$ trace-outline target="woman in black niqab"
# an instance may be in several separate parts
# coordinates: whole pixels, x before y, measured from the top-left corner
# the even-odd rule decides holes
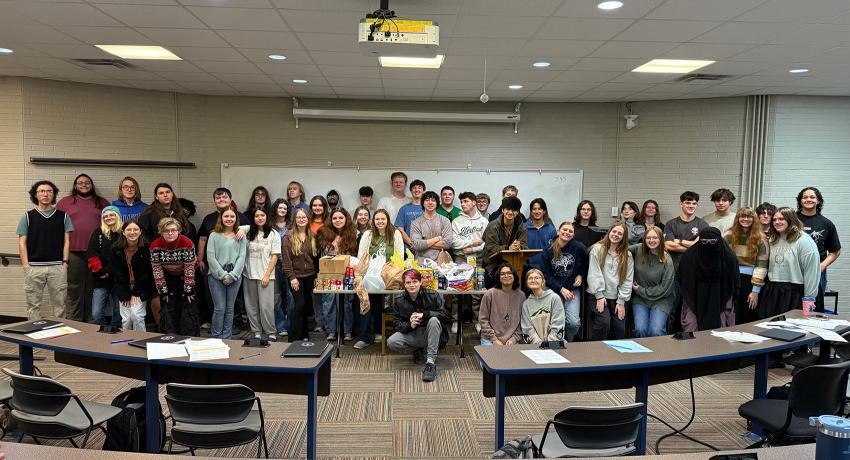
[[[700,231],[699,242],[695,244],[684,253],[680,262],[677,275],[680,283],[683,300],[682,309],[682,325],[684,331],[706,330],[735,325],[733,300],[739,284],[737,258],[723,238],[719,230],[713,227],[709,227]]]

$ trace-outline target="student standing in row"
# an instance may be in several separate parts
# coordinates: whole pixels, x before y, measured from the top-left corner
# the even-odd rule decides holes
[[[514,269],[507,263],[502,263],[495,268],[498,275],[499,284],[485,292],[481,299],[480,310],[478,317],[478,322],[480,326],[480,340],[482,345],[491,346],[513,345],[522,342],[522,333],[521,322],[523,306],[526,296],[519,288],[520,281]]]
[[[422,202],[424,211],[423,215],[413,221],[411,225],[411,246],[417,259],[426,258],[436,260],[440,252],[451,248],[453,236],[450,220],[436,212],[438,205],[439,198],[435,192],[428,191],[423,194]]]
[[[111,249],[110,260],[110,268],[114,281],[114,291],[119,303],[120,316],[123,330],[130,330],[145,331],[146,303],[155,293],[149,248],[146,240],[137,222],[129,221],[123,224],[120,234]]]
[[[562,300],[565,316],[565,340],[572,342],[581,325],[580,310],[580,289],[586,275],[588,263],[587,248],[580,242],[574,239],[574,224],[565,221],[558,228],[557,235],[542,254],[542,270],[547,284]]]
[[[374,191],[371,186],[363,186],[358,189],[360,205],[364,207],[370,211],[370,214],[373,210],[373,201]]]
[[[197,308],[195,301],[195,269],[196,257],[194,244],[188,237],[181,235],[181,224],[176,218],[167,217],[160,220],[158,227],[160,237],[153,241],[150,247],[153,278],[161,300],[160,331],[166,333],[173,333],[189,336],[198,336],[200,327]]]
[[[644,226],[644,230],[650,226],[657,226],[663,233],[664,229],[664,223],[663,223],[659,205],[656,201],[651,199],[645,201],[639,214],[635,219],[635,223]]]
[[[704,220],[696,216],[696,211],[699,205],[699,194],[691,191],[685,191],[680,196],[680,206],[682,210],[680,215],[668,221],[665,226],[665,247],[672,257],[674,263],[674,267],[678,269],[678,263],[683,253],[689,248],[697,243],[700,231],[709,226]]]
[[[797,197],[797,216],[803,225],[803,229],[815,242],[818,248],[821,269],[818,294],[816,301],[818,311],[824,311],[824,300],[823,296],[827,289],[827,268],[836,261],[840,254],[841,245],[837,231],[833,223],[821,214],[824,202],[821,192],[816,187],[807,187],[800,191]]]
[[[488,194],[484,193],[478,193],[476,196],[476,206],[480,214],[489,221],[490,211],[489,213],[489,208],[491,200]]]
[[[291,181],[287,186],[287,195],[288,203],[293,213],[295,209],[302,209],[309,213],[311,208],[305,202],[306,196],[302,184],[296,181]]]
[[[818,249],[813,239],[803,231],[803,225],[791,208],[783,207],[777,210],[773,217],[772,226],[769,232],[769,249],[768,280],[759,303],[759,319],[769,318],[793,309],[802,308],[802,297],[815,298],[818,292],[820,277],[820,267]]]
[[[17,228],[19,254],[24,274],[24,288],[27,305],[27,317],[31,320],[41,319],[47,315],[41,309],[46,288],[53,308],[52,317],[65,318],[67,280],[67,268],[70,246],[70,233],[74,231],[70,216],[55,208],[57,188],[51,181],[43,180],[34,183],[29,190],[30,199],[35,208],[25,213],[19,221]]]
[[[735,200],[735,196],[733,192],[725,188],[721,188],[714,191],[711,196],[711,200],[715,207],[715,211],[703,217],[703,219],[707,224],[720,230],[722,235],[735,223],[735,213],[730,209]]]
[[[683,331],[691,332],[735,325],[735,312],[733,303],[735,295],[738,290],[738,281],[739,271],[736,257],[724,240],[716,227],[706,227],[699,232],[699,242],[687,250],[682,256],[677,273],[677,278],[681,286],[682,299],[681,320]]]
[[[590,320],[592,324],[591,340],[622,339],[625,335],[626,302],[631,298],[634,269],[632,256],[628,249],[625,224],[616,224],[609,229],[606,236],[590,249],[587,280],[587,292],[595,301]]]
[[[283,271],[288,278],[294,299],[294,307],[290,325],[289,336],[289,342],[309,339],[307,317],[312,305],[312,293],[316,276],[314,261],[317,253],[314,234],[309,229],[309,218],[307,212],[301,208],[297,208],[294,214],[292,227],[283,240],[282,251],[284,256]]]
[[[585,245],[588,249],[600,240],[605,233],[596,227],[597,217],[595,205],[589,200],[582,200],[577,207],[576,214],[573,221],[576,241],[580,242]]]
[[[530,217],[525,223],[526,229],[528,236],[528,248],[544,250],[551,245],[552,241],[557,237],[557,232],[554,226],[548,219],[548,208],[546,202],[541,198],[536,198],[531,202],[530,209]],[[543,255],[542,251],[528,259],[526,263],[527,268],[537,268],[542,270],[544,265]]]
[[[230,339],[232,334],[235,301],[242,283],[242,273],[244,268],[246,255],[246,240],[237,238],[238,222],[236,211],[226,208],[219,216],[218,221],[209,237],[206,247],[207,261],[209,268],[208,283],[210,295],[213,302],[213,308],[210,333],[213,338]]]
[[[309,227],[314,236],[318,234],[318,232],[327,222],[330,216],[326,199],[322,195],[317,195],[310,199],[310,222]]]
[[[282,271],[283,257],[282,250],[275,268],[275,292],[274,309],[275,329],[280,336],[284,336],[288,335],[289,325],[294,304],[293,298],[289,289],[288,283]],[[281,248],[283,239],[288,232],[291,219],[291,214],[287,200],[280,198],[273,203],[272,208],[275,212],[271,224],[271,229],[278,233],[281,243]]]
[[[251,329],[255,338],[265,337],[270,341],[277,341],[274,312],[275,288],[276,281],[275,274],[275,268],[281,252],[281,240],[278,232],[273,230],[265,210],[259,207],[254,209],[252,222],[247,234],[247,255],[243,275],[243,290],[245,307]]]
[[[317,237],[317,249],[321,257],[342,255],[357,256],[356,230],[349,214],[343,208],[332,212],[329,222],[319,230]],[[316,312],[317,319],[321,314],[325,329],[328,333],[327,340],[336,340],[338,315],[342,309],[343,318],[346,319],[346,310],[349,310],[347,321],[348,328],[346,331],[350,338],[353,320],[350,311],[350,296],[341,296],[345,303],[341,306],[337,305],[337,294],[321,294],[321,311]]]
[[[189,222],[188,217],[188,213],[183,208],[174,192],[172,187],[166,183],[158,183],[154,189],[154,200],[142,213],[139,220],[139,224],[148,239],[153,240],[159,236],[158,226],[161,219],[168,217],[175,219],[180,224],[181,234],[192,240],[197,236],[191,233],[192,227]]]
[[[772,225],[772,218],[776,211],[776,206],[768,202],[763,202],[756,208],[756,212],[766,239],[770,229]]]
[[[117,239],[123,225],[118,208],[111,205],[104,208],[101,213],[101,225],[93,232],[88,245],[87,262],[93,278],[92,315],[95,324],[108,325],[106,314],[112,310],[111,325],[117,328],[121,328],[121,318],[113,289],[113,281],[109,264],[111,247]]]
[[[758,319],[757,309],[760,290],[764,286],[768,268],[769,255],[767,241],[756,214],[750,207],[743,207],[736,213],[735,222],[730,229],[725,233],[724,238],[737,257],[739,269],[739,289],[735,299],[735,318],[736,324],[748,323]]]
[[[627,231],[627,240],[630,245],[639,244],[643,239],[643,234],[645,231],[645,226],[637,223],[641,216],[638,212],[637,205],[635,202],[629,201],[622,202],[620,213],[620,221],[626,225]]]
[[[531,292],[527,299],[523,302],[521,322],[525,343],[538,344],[544,341],[551,341],[562,340],[564,335],[564,311],[560,297],[547,287],[543,273],[537,269],[530,269],[526,274],[526,285]]]
[[[251,197],[245,210],[249,214],[249,221],[251,220],[250,215],[253,214],[253,210],[259,208],[263,209],[268,216],[270,213],[270,209],[271,199],[267,188],[263,186],[256,186],[252,192]]]
[[[118,198],[111,203],[119,209],[121,218],[123,222],[131,220],[138,220],[141,214],[148,205],[142,201],[142,194],[138,182],[131,175],[123,178],[119,184],[118,193]]]
[[[518,190],[516,186],[512,185],[508,185],[502,188],[502,197],[503,203],[505,198],[511,197],[518,198]],[[502,216],[502,206],[501,206],[490,214],[488,218],[491,222]],[[517,217],[520,221],[524,223],[526,221],[526,217],[522,213],[518,213]]]
[[[672,260],[663,245],[664,236],[660,227],[648,226],[644,234],[644,238],[641,244],[630,246],[630,250],[634,263],[634,280],[632,286],[631,304],[634,317],[635,337],[649,337],[666,335],[668,319],[675,304],[674,279],[675,274]]]
[[[482,259],[485,270],[485,283],[488,288],[496,286],[497,282],[494,271],[496,266],[505,261],[499,253],[504,250],[528,249],[528,235],[526,227],[518,217],[522,204],[516,196],[508,196],[502,200],[501,211],[496,219],[492,219],[485,230],[483,238],[485,246],[482,255]]]
[[[392,223],[401,232],[404,243],[407,247],[411,247],[410,228],[412,222],[421,216],[424,212],[421,200],[426,188],[425,183],[417,179],[410,183],[411,201],[400,208],[395,219]]]
[[[391,174],[391,196],[381,198],[378,203],[377,208],[386,210],[389,214],[391,223],[395,222],[400,208],[409,202],[408,198],[405,194],[405,190],[407,186],[408,178],[405,173],[396,171]]]
[[[481,215],[476,207],[474,194],[470,192],[464,192],[460,194],[461,213],[452,221],[453,240],[452,247],[454,251],[456,263],[466,263],[468,257],[472,257],[479,258],[484,248],[483,233],[489,223],[489,221]]]
[[[441,188],[440,194],[441,202],[437,210],[437,213],[447,218],[451,222],[461,213],[460,209],[454,206],[455,190],[450,186],[447,185]]]
[[[360,206],[355,210],[354,217],[354,223],[357,234],[358,245],[364,232],[370,228],[371,222],[371,213],[370,209],[365,206]]]

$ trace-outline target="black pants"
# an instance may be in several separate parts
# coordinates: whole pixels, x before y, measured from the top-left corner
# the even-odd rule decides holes
[[[293,342],[298,340],[309,339],[308,315],[312,307],[313,290],[316,277],[315,275],[299,278],[298,277],[299,289],[292,291],[294,299],[293,313],[292,315],[289,332],[289,341]]]
[[[592,325],[591,336],[591,340],[621,339],[625,337],[625,317],[621,320],[615,315],[616,299],[606,299],[606,306],[600,314],[595,307],[595,302],[591,312],[591,319]]]
[[[190,302],[184,292],[183,277],[179,276],[174,276],[166,274],[165,277],[169,294],[161,297],[160,326],[160,331],[164,333],[175,334],[196,337],[200,335],[200,326],[198,310],[196,301]]]
[[[758,320],[758,309],[749,309],[748,297],[752,290],[752,276],[747,274],[739,273],[740,289],[737,296],[734,300],[735,314],[735,324],[742,324],[752,322]]]

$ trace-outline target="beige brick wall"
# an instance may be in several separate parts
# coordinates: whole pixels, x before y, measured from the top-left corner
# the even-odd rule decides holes
[[[23,121],[22,81],[17,78],[0,77],[0,164],[4,165],[0,169],[0,207],[5,210],[6,218],[0,220],[0,252],[18,254],[16,228],[20,216],[29,206],[29,200],[27,196],[28,184],[24,176],[23,147]],[[10,311],[25,312],[22,277],[23,273],[16,258],[9,267],[0,267],[0,287],[0,314]]]

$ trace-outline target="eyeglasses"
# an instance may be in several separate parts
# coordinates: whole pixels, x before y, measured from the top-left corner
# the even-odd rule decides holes
[[[37,190],[36,193],[39,194],[53,194],[53,191],[51,190]]]
[[[89,181],[79,181],[74,183],[76,184],[74,185],[82,186],[86,185],[91,186],[93,182]]]
[[[164,229],[162,233],[164,234],[168,233],[168,234],[172,233],[176,233],[180,232],[176,229]]]
[[[714,238],[716,239],[702,239],[699,241],[703,244],[712,245],[717,243],[718,241],[718,239]]]
[[[498,274],[500,275],[498,276],[502,277],[506,277],[513,276],[513,273],[511,272],[506,272]]]
[[[136,188],[135,186],[131,185],[125,185],[121,187],[123,191],[124,190],[135,190]]]
[[[529,280],[542,280],[543,278],[539,276],[530,276],[526,279]]]

